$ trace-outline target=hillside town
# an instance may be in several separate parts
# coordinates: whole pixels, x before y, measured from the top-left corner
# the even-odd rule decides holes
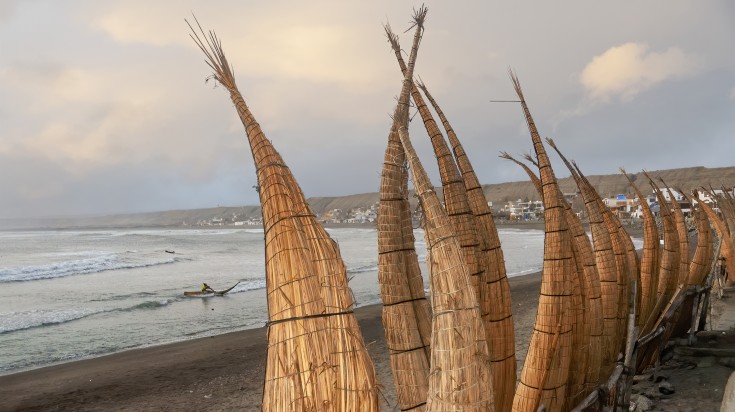
[[[543,219],[544,209],[542,201],[533,199],[517,199],[512,201],[508,201],[497,208],[493,207],[493,202],[488,202],[488,206],[493,209],[495,219],[504,222],[538,221]],[[350,224],[377,224],[379,202],[377,202],[368,207],[356,207],[348,209],[332,209],[316,215],[321,224],[331,225]],[[643,214],[638,197],[633,194],[628,193],[607,196],[602,200],[605,204],[619,219],[642,219]],[[262,226],[262,217],[249,214],[233,212],[228,216],[197,220],[192,226]],[[685,216],[689,216],[691,209],[691,204],[684,195],[674,188],[662,188],[666,202],[670,204],[672,197],[678,202]],[[710,193],[702,191],[698,192],[698,199],[693,202],[702,201],[708,204],[713,204],[715,210],[719,212],[711,194],[735,197],[735,187],[721,189],[712,189]],[[579,216],[584,219],[584,205],[581,194],[577,192],[563,194],[565,199]],[[660,204],[655,194],[652,190],[646,197],[646,202],[657,217],[660,212]],[[412,212],[413,224],[417,227],[422,218],[422,212],[420,207],[416,207]],[[184,227],[192,224],[183,222]]]

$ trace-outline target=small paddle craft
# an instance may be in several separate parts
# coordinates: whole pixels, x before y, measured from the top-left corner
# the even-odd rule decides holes
[[[236,284],[229,288],[225,290],[219,291],[185,291],[183,296],[194,297],[202,297],[219,296],[223,296],[237,286],[241,282],[237,282]]]

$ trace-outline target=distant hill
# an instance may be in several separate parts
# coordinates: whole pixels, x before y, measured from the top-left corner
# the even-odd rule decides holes
[[[166,227],[176,227],[193,226],[199,222],[220,219],[231,222],[234,215],[239,220],[255,219],[260,218],[260,206],[240,206],[187,210],[175,210],[158,212],[90,217],[74,217],[31,219],[8,219],[0,220],[0,229],[24,229],[99,228]],[[662,178],[670,187],[678,187],[686,191],[698,187],[711,185],[716,188],[735,185],[735,167],[714,168],[693,167],[687,168],[653,171],[648,172],[654,178]],[[539,200],[538,196],[530,181],[522,181],[483,185],[483,191],[496,210],[501,208],[506,202],[520,199],[527,200]],[[307,200],[316,214],[321,215],[330,210],[339,209],[346,211],[355,208],[367,208],[379,201],[379,194],[375,192],[335,197],[314,197]],[[586,176],[602,196],[609,197],[618,194],[633,194],[623,174]],[[648,181],[642,173],[629,174],[633,177],[635,183],[646,193],[650,192]],[[576,186],[570,176],[559,180],[562,191],[566,193],[577,192]],[[413,195],[410,200],[415,208],[416,199]]]

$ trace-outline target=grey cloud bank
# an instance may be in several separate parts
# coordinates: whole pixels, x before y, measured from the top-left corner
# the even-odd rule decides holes
[[[0,12],[0,218],[130,212],[258,203],[255,176],[243,129],[224,91],[204,82],[209,73],[183,22],[193,10],[205,27],[216,29],[232,62],[239,87],[265,131],[290,166],[308,196],[327,196],[376,191],[395,96],[400,88],[400,73],[380,26],[387,21],[401,34],[410,16],[410,5],[384,1],[359,4],[218,1],[42,2],[2,2]],[[530,143],[519,106],[489,101],[515,97],[506,73],[509,65],[517,71],[541,134],[550,137],[589,174],[610,174],[622,165],[630,172],[701,165],[708,167],[731,166],[735,145],[735,54],[735,8],[727,1],[700,3],[654,1],[594,5],[579,1],[555,5],[488,4],[431,2],[417,70],[459,133],[483,184],[526,179],[521,170],[496,156],[501,149],[515,154],[529,151]],[[420,120],[411,123],[412,140],[437,184],[434,158]]]

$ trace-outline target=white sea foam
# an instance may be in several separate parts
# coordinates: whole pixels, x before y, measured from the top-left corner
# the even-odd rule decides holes
[[[236,293],[250,291],[254,290],[263,289],[266,287],[266,282],[265,278],[258,278],[256,279],[246,279],[241,281],[230,293]]]
[[[63,323],[83,318],[90,315],[101,312],[101,310],[85,309],[69,309],[65,310],[35,310],[20,312],[0,313],[0,333],[5,333],[20,330],[43,326]]]
[[[21,330],[70,322],[98,314],[116,312],[129,312],[139,310],[145,310],[156,309],[162,307],[179,300],[178,298],[169,298],[142,302],[128,307],[106,308],[89,308],[54,310],[34,310],[19,312],[0,313],[0,334]]]
[[[145,261],[112,253],[99,252],[87,254],[89,257],[44,264],[10,268],[0,268],[0,283],[58,278],[68,276],[94,273],[112,270],[138,268],[174,263],[177,259],[171,258]]]

